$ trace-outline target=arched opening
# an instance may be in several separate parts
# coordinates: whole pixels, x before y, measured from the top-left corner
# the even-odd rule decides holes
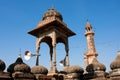
[[[39,62],[40,65],[44,66],[49,70],[50,69],[49,65],[50,67],[49,63],[50,65],[50,49],[48,45],[44,42],[43,41],[40,45],[40,53],[39,51],[40,55]]]
[[[43,38],[42,39],[40,42],[40,43],[43,42],[47,43],[49,46],[50,48],[52,45],[52,38],[48,36],[46,36]]]
[[[57,61],[57,66],[58,70],[63,70],[64,66],[62,66],[60,65],[60,61],[64,60],[66,56],[66,42],[64,38],[58,37],[57,40],[56,53],[57,53],[56,57]]]
[[[45,36],[45,37],[41,39],[40,44],[40,52],[39,52],[41,56],[40,57],[40,65],[46,66],[49,71],[50,69],[49,65],[50,67],[50,63],[52,52],[51,54],[52,46],[52,38],[48,36]],[[45,61],[42,61],[43,60]]]
[[[57,64],[56,62],[57,66],[58,71],[59,70],[63,70],[64,66],[61,66],[60,63],[61,60],[65,60],[64,59],[66,55],[65,46],[63,43],[58,43],[56,47],[56,51],[57,55],[56,54]]]

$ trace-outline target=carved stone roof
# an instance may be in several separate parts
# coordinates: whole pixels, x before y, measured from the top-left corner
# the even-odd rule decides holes
[[[14,71],[17,72],[29,73],[31,70],[29,66],[27,64],[23,63],[22,64],[18,64],[14,67]]]
[[[94,58],[91,64],[89,64],[86,68],[87,73],[88,72],[99,71],[105,71],[106,69],[105,65],[104,65],[101,63],[95,58]]]
[[[117,69],[120,68],[120,51],[119,51],[117,56],[115,60],[110,64],[110,67],[113,71],[113,69]]]
[[[42,34],[51,30],[57,30],[62,33],[69,37],[75,35],[74,31],[73,33],[68,27],[67,29],[67,25],[62,21],[62,15],[54,9],[49,9],[43,16],[43,20],[40,22],[38,24],[36,28],[28,32],[30,34],[34,36],[39,37],[39,34]]]
[[[4,71],[6,67],[5,63],[0,59],[0,71]]]
[[[35,67],[31,68],[31,73],[36,74],[42,74],[47,75],[48,71],[47,68],[46,68],[42,66],[33,66]]]
[[[65,68],[64,71],[68,73],[83,73],[84,72],[83,68],[79,67],[81,66],[75,65],[73,66],[68,67],[70,68]]]
[[[67,27],[65,24],[57,19],[56,19],[53,17],[52,19],[47,21],[46,19],[47,23],[46,21],[45,24],[43,20],[38,26],[38,27],[28,32],[30,34],[37,37],[40,35],[38,34],[42,34],[48,31],[55,29],[69,37],[75,35],[75,33],[73,32],[68,28]]]
[[[51,9],[50,9],[46,12],[43,14],[43,16],[42,20],[44,20],[54,16],[55,17],[62,21],[63,20],[62,16],[58,11],[53,8]]]

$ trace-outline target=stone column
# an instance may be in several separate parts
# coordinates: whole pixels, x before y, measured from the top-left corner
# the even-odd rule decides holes
[[[53,58],[52,60],[53,53],[53,50],[52,49],[54,48],[50,47],[50,71],[54,70],[53,69],[53,60],[52,62]]]
[[[87,67],[89,63],[88,64],[88,59],[86,55],[87,54],[84,54],[84,58],[85,68]]]
[[[53,39],[52,43],[53,49],[53,73],[56,73],[57,72],[56,63],[56,34],[54,30],[53,35]]]
[[[38,38],[37,37],[36,44],[36,66],[40,65],[39,64],[39,56],[40,44],[38,43],[40,43]]]

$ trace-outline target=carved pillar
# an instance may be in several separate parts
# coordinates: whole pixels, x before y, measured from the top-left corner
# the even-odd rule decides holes
[[[85,68],[85,70],[88,65],[89,64],[87,55],[86,54],[85,52],[84,57]]]
[[[37,38],[36,43],[36,66],[40,65],[39,64],[39,55],[40,46],[39,42],[40,44],[39,38]]]
[[[53,71],[55,74],[57,70],[56,65],[56,34],[54,30],[53,35],[53,39],[52,43],[53,49]]]
[[[50,47],[50,71],[54,70],[53,69],[53,60],[52,62],[53,58],[52,60],[53,53],[53,50],[52,49],[54,48]]]

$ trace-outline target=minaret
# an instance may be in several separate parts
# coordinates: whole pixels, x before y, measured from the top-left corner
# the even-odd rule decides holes
[[[86,29],[85,36],[86,36],[87,44],[88,51],[87,52],[86,51],[84,55],[85,67],[87,67],[90,63],[91,65],[92,60],[95,58],[97,58],[98,54],[96,51],[95,47],[94,38],[94,32],[92,31],[92,27],[90,23],[87,21],[85,29]]]

